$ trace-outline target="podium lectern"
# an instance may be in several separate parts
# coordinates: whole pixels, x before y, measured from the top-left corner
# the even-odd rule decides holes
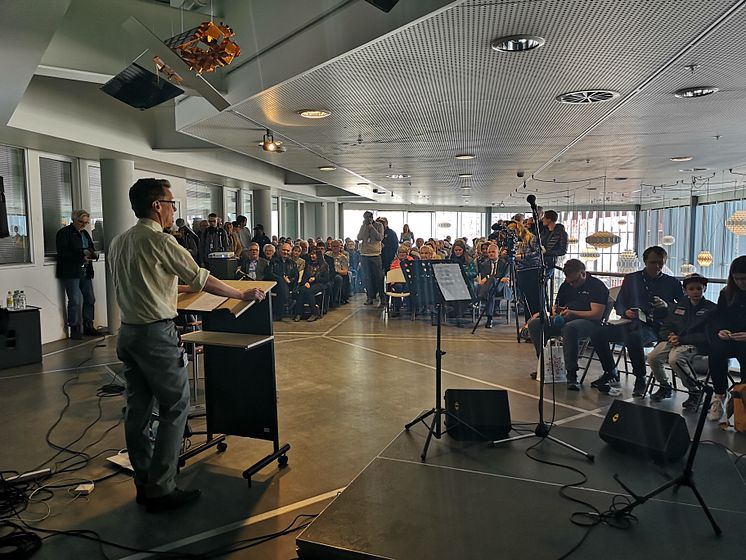
[[[274,451],[246,469],[243,474],[251,486],[251,476],[276,459],[281,468],[289,462],[286,453],[291,448],[289,444],[280,445],[279,439],[274,347],[270,291],[276,283],[269,281],[225,281],[229,285],[243,291],[250,288],[261,288],[268,296],[261,302],[246,302],[200,292],[179,295],[179,311],[201,314],[203,330],[184,334],[181,339],[187,343],[204,345],[205,408],[207,425],[207,441],[182,455],[183,462],[212,446],[218,446],[219,451],[226,449],[225,436],[231,435],[271,441]]]

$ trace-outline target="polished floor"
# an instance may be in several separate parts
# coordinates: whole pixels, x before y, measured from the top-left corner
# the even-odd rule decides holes
[[[135,503],[132,481],[123,473],[99,482],[88,497],[75,497],[64,488],[40,489],[20,516],[30,525],[51,530],[92,530],[101,538],[129,548],[118,548],[71,536],[49,536],[34,559],[91,558],[145,558],[140,549],[186,553],[227,552],[229,558],[289,560],[296,557],[294,532],[266,542],[248,540],[285,529],[297,516],[317,514],[402,432],[403,425],[434,403],[435,330],[425,318],[413,322],[405,317],[383,320],[380,309],[363,306],[359,295],[350,304],[329,313],[320,322],[275,322],[280,439],[291,444],[288,467],[280,470],[275,462],[256,475],[251,489],[241,477],[244,468],[269,452],[268,442],[230,437],[224,454],[211,450],[190,461],[179,477],[181,486],[202,488],[203,495],[195,505],[169,514],[149,515]],[[0,371],[0,469],[23,472],[70,458],[47,445],[46,436],[56,444],[84,451],[93,458],[80,470],[61,473],[43,483],[54,486],[83,482],[115,472],[104,458],[124,447],[121,420],[123,397],[97,397],[100,386],[116,381],[121,366],[116,358],[114,337],[77,343],[65,341],[46,345],[44,363]],[[494,330],[448,327],[443,327],[443,388],[500,388],[508,390],[513,422],[536,421],[538,384],[528,376],[536,364],[531,344],[516,344],[514,327],[498,320]],[[556,397],[556,405],[546,405],[547,418],[569,427],[597,430],[612,399],[590,388],[586,387],[578,393],[566,393],[564,385],[547,386],[548,398]],[[708,424],[702,439],[718,441],[742,454],[746,449],[746,437]],[[683,395],[655,406],[679,411]],[[622,398],[632,398],[630,381]],[[190,425],[199,430],[203,420],[197,419]],[[228,551],[249,544],[256,546],[233,552]],[[434,453],[442,442],[435,441],[431,447]],[[300,517],[295,526],[308,521],[308,517]],[[75,460],[57,465],[58,471]],[[595,365],[589,378],[599,375]],[[695,418],[689,418],[691,432]]]

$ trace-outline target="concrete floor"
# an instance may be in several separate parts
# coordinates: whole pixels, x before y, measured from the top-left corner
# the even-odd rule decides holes
[[[321,322],[275,323],[280,430],[281,440],[291,443],[288,467],[279,471],[275,462],[256,475],[251,489],[240,475],[247,466],[270,451],[268,442],[229,437],[227,452],[218,455],[213,449],[192,460],[180,474],[180,486],[201,488],[204,496],[192,506],[169,514],[151,515],[135,504],[132,481],[123,473],[99,483],[90,497],[77,499],[59,488],[48,501],[32,503],[21,517],[32,525],[57,530],[86,529],[96,531],[101,538],[137,549],[181,550],[196,553],[236,545],[243,539],[282,530],[299,514],[318,514],[421,410],[433,407],[435,330],[425,319],[413,322],[404,317],[383,321],[380,310],[362,306],[363,297],[355,296],[351,304],[330,312]],[[65,407],[64,382],[71,401],[51,436],[52,441],[80,449],[102,438],[86,451],[91,455],[102,454],[80,471],[56,476],[46,484],[78,483],[114,472],[104,459],[125,445],[120,422],[124,400],[121,396],[98,399],[96,392],[101,385],[112,382],[121,367],[116,358],[114,337],[77,343],[62,341],[45,346],[44,363],[0,371],[0,470],[25,471],[66,458],[64,454],[46,463],[56,452],[45,443],[45,435]],[[531,344],[516,344],[514,327],[499,321],[493,330],[443,327],[443,388],[507,388],[514,423],[536,421],[538,385],[528,374],[537,367]],[[587,383],[600,373],[594,364],[583,391],[567,394],[563,384],[555,387],[556,406],[546,405],[546,417],[568,426],[597,430],[612,399],[589,388]],[[34,559],[90,558],[145,558],[138,553],[67,536],[49,537]],[[295,557],[295,533],[225,556],[229,558],[290,560]],[[718,441],[741,453],[746,452],[746,438],[708,423],[702,439]],[[679,412],[685,394],[655,406]],[[98,415],[100,402],[101,419],[76,441]],[[623,398],[631,398],[631,384],[628,380]],[[199,430],[204,422],[197,418],[190,426]],[[433,442],[430,453],[437,453],[438,441]],[[34,498],[48,499],[47,493],[39,492]],[[547,396],[552,398],[553,386],[547,385]],[[694,417],[687,416],[693,434]],[[426,430],[421,424],[412,430]]]

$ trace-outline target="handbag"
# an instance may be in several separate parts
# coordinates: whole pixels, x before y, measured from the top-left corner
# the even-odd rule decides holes
[[[733,425],[736,431],[741,432],[746,432],[746,384],[737,384],[731,389],[730,394],[731,397],[728,401],[726,411],[726,415],[728,419],[733,418]]]
[[[557,338],[549,338],[544,345],[544,383],[563,383],[567,381],[567,375],[565,367],[563,351],[563,344],[561,340]],[[538,367],[540,368],[541,364],[539,361]],[[539,379],[539,374],[536,379]],[[537,369],[537,372],[541,370]]]

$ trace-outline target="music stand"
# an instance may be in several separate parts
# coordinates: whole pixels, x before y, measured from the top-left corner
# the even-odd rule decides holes
[[[489,439],[476,429],[442,407],[441,391],[442,365],[442,356],[446,354],[441,348],[441,318],[443,301],[461,301],[468,298],[469,291],[458,263],[434,263],[430,261],[412,261],[409,266],[412,280],[417,288],[417,293],[426,294],[433,297],[436,305],[436,334],[435,371],[435,406],[428,411],[424,412],[404,426],[407,431],[420,421],[428,427],[428,433],[420,459],[425,462],[427,453],[432,437],[439,439],[446,433],[460,424],[473,432],[483,439]],[[445,430],[442,429],[442,416],[448,416],[454,421],[453,425]],[[425,420],[432,415],[433,419],[429,427]]]

